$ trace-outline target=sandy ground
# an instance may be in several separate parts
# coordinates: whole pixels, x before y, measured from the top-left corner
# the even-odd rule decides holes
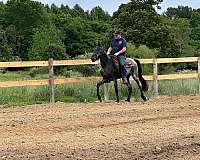
[[[10,108],[0,108],[0,159],[14,159],[18,160],[29,159],[45,159],[60,160],[64,159],[75,160],[85,159],[92,160],[100,159],[125,160],[141,160],[145,159],[150,160],[200,160],[200,96],[180,96],[178,97],[158,97],[147,102],[133,102],[129,103],[125,102],[121,102],[118,104],[114,102],[104,103],[83,103],[71,104],[57,103],[53,106],[49,105],[38,105]]]

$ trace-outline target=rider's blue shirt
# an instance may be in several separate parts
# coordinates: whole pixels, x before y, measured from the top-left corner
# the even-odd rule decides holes
[[[122,47],[127,47],[127,41],[123,38],[119,38],[121,39],[112,39],[111,44],[112,50],[111,54],[114,54],[118,52],[124,48]],[[124,54],[126,53],[121,53]]]

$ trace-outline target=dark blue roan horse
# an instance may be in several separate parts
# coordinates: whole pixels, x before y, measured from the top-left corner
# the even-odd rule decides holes
[[[108,82],[113,81],[114,83],[115,92],[117,97],[117,102],[119,102],[118,89],[117,79],[119,79],[121,78],[121,74],[119,70],[116,66],[116,63],[114,63],[114,58],[111,57],[113,56],[108,56],[105,51],[101,46],[99,43],[94,49],[93,53],[91,57],[92,62],[94,62],[100,59],[101,67],[102,68],[101,71],[100,71],[103,78],[97,85],[97,96],[100,102],[102,101],[101,98],[99,91],[99,87],[105,83],[110,83]],[[148,84],[146,80],[142,77],[142,68],[140,63],[139,60],[135,59],[127,58],[126,61],[127,66],[126,64],[127,73],[128,73],[126,78],[127,78],[128,83],[126,84],[128,88],[128,97],[126,101],[130,102],[130,100],[132,92],[132,87],[129,79],[131,75],[132,76],[134,80],[135,80],[139,87],[141,95],[141,97],[145,102],[147,99],[143,92],[148,90]]]

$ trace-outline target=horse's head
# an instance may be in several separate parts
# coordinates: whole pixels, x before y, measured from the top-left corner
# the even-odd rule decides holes
[[[103,56],[105,53],[106,55],[105,51],[99,43],[98,43],[94,49],[93,53],[91,57],[92,62],[94,62],[100,59],[102,55]]]

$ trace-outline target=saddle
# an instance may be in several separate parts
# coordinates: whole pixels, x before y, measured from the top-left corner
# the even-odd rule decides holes
[[[120,64],[118,59],[117,56],[113,55],[109,55],[114,64],[115,67],[118,72],[122,72],[120,70]],[[125,64],[126,68],[131,68],[133,65],[133,63],[131,59],[127,58]]]

